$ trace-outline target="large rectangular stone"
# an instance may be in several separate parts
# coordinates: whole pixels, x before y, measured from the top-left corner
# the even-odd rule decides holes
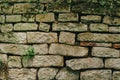
[[[111,77],[112,71],[110,70],[89,70],[84,72],[83,73],[82,71],[80,76],[81,80],[111,80],[113,78]]]
[[[11,54],[18,55],[25,55],[26,54],[25,49],[26,51],[28,46],[27,45],[13,44],[0,44],[0,52],[3,53]]]
[[[77,57],[86,56],[88,53],[88,48],[76,46],[72,46],[63,44],[51,44],[49,51],[49,54],[55,54],[67,56],[79,56]]]
[[[55,31],[65,31],[78,32],[82,32],[87,31],[87,25],[86,24],[76,23],[56,23],[54,24],[53,25],[52,30]]]
[[[113,80],[120,80],[120,71],[114,71],[113,74]]]
[[[14,33],[10,32],[12,33],[0,33],[0,42],[4,42],[13,43],[26,43],[26,33],[22,32],[24,33],[18,32],[19,33],[15,32]]]
[[[74,59],[68,60],[66,61],[66,65],[70,68],[74,70],[88,69],[97,68],[102,68],[104,64],[103,63],[102,59],[98,58],[85,58],[81,59]]]
[[[47,43],[58,42],[57,33],[51,33],[37,32],[27,32],[27,39],[28,43]]]
[[[107,34],[93,33],[80,33],[79,35],[78,33],[78,38],[76,38],[80,41],[88,41],[101,42],[120,42],[120,35],[118,34]]]
[[[6,22],[20,22],[21,20],[21,15],[6,15]]]
[[[55,66],[59,66],[57,67],[63,66],[64,62],[63,61],[63,57],[62,56],[54,55],[43,55],[39,56],[35,56],[31,59],[28,61],[28,60],[23,58],[22,60],[23,62],[23,66],[26,67],[42,67]]]
[[[0,23],[4,23],[5,21],[5,16],[4,15],[0,15]]]
[[[93,47],[92,52],[92,56],[101,57],[119,57],[120,55],[120,51],[112,48],[98,47]]]
[[[120,26],[115,26],[117,27],[112,26],[114,27],[109,27],[109,32],[116,33],[120,33]]]
[[[14,25],[14,29],[15,31],[19,31],[32,30],[37,30],[38,26],[36,23],[18,23]]]

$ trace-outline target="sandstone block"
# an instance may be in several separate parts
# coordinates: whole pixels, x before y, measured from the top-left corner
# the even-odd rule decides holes
[[[21,20],[21,15],[6,15],[6,22],[20,22]]]
[[[40,32],[41,31],[49,32],[50,28],[50,25],[45,23],[40,23],[39,28]]]
[[[66,32],[60,32],[59,42],[62,43],[69,44],[73,44],[71,45],[75,44],[75,34],[74,33]]]
[[[5,54],[0,54],[0,61],[5,62],[6,64],[7,60],[7,55]]]
[[[47,43],[58,42],[57,35],[57,33],[50,33],[36,32],[27,32],[27,37],[28,43]]]
[[[120,32],[120,27],[109,27],[109,32],[116,33]]]
[[[115,49],[102,47],[93,47],[92,52],[92,56],[101,57],[119,57],[120,55],[120,51]]]
[[[21,68],[23,69],[9,69],[9,79],[16,80],[36,80],[36,74],[37,70],[35,69],[27,69]]]
[[[79,73],[75,71],[69,70],[66,68],[62,68],[58,73],[56,76],[56,79],[59,80],[78,80],[79,76]]]
[[[113,73],[113,80],[120,80],[120,71],[116,71],[114,72]]]
[[[38,25],[34,23],[18,23],[14,25],[14,30],[17,31],[32,30],[37,30]]]
[[[76,13],[63,13],[59,14],[58,22],[59,21],[78,21],[78,14]]]
[[[35,15],[33,15],[27,14],[29,15],[25,14],[23,15],[22,16],[22,21],[25,22],[34,22],[35,20]]]
[[[107,68],[120,69],[120,59],[114,59],[110,58],[112,59],[107,59],[105,62],[105,67]]]
[[[54,22],[55,21],[54,14],[55,13],[46,13],[44,14],[37,14],[36,17],[36,21],[41,22]]]
[[[111,80],[112,79],[111,76],[112,73],[111,70],[91,70],[89,71],[81,72],[81,76],[80,74],[81,78],[80,76],[81,80]]]
[[[82,32],[87,31],[87,25],[86,24],[76,23],[58,23],[56,24],[57,23],[53,24],[52,30],[55,31],[65,31],[78,32]]]
[[[74,59],[68,60],[66,61],[66,65],[70,68],[74,70],[88,69],[97,68],[102,68],[104,64],[103,63],[102,59],[96,58],[86,58],[82,59]]]
[[[49,54],[55,54],[67,56],[77,56],[81,57],[82,56],[86,56],[88,53],[88,48],[76,46],[72,46],[63,44],[51,44],[49,51]]]
[[[91,31],[104,32],[108,32],[108,25],[102,24],[90,24],[90,31]]]
[[[23,66],[26,67],[44,67],[55,66],[59,66],[57,67],[63,66],[64,62],[63,64],[63,57],[62,56],[52,55],[43,55],[39,56],[35,56],[31,59],[29,61],[26,59],[21,60],[23,61]]]
[[[19,56],[9,56],[8,59],[8,66],[11,68],[21,68],[22,66],[21,61],[21,57]]]
[[[81,33],[79,34],[78,35],[78,40],[81,41],[88,41],[101,42],[120,42],[120,35],[118,34],[107,34],[93,33]]]
[[[13,25],[11,24],[2,24],[1,27],[1,32],[11,32],[13,29]]]
[[[39,79],[37,80],[50,80],[54,79],[58,71],[58,69],[52,68],[40,68],[38,72],[38,77]]]
[[[0,23],[4,23],[5,21],[5,16],[4,15],[0,15]]]

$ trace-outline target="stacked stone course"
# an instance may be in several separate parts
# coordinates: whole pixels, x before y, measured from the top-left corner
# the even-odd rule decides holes
[[[112,17],[105,13],[105,9],[98,4],[97,0],[92,0],[92,8],[84,1],[88,0],[0,0],[0,79],[5,80],[7,75],[7,80],[120,80],[120,6],[119,8],[120,1],[118,0],[116,4],[118,7],[115,15],[112,16]],[[1,62],[7,64],[8,69],[4,70],[1,70],[2,67]],[[26,54],[29,58],[23,59]],[[4,74],[5,73],[1,71],[8,71],[8,74]],[[32,46],[31,50],[28,49]],[[96,9],[98,7],[101,9]]]

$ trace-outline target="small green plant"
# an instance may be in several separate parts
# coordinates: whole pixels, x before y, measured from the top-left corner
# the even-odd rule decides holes
[[[0,60],[0,76],[1,76],[5,79],[3,80],[8,80],[8,67],[7,62],[2,62],[4,61]]]
[[[27,60],[28,61],[34,57],[35,56],[35,52],[33,47],[31,46],[29,46],[25,52],[25,56],[24,54],[23,59]]]

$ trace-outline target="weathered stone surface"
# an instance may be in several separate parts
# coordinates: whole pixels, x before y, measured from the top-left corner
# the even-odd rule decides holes
[[[55,66],[59,66],[57,67],[63,66],[64,62],[63,61],[63,57],[62,56],[54,55],[43,55],[39,56],[34,56],[32,60],[31,58],[29,61],[26,59],[21,60],[23,61],[23,66],[26,67],[42,67]]]
[[[65,0],[42,0],[39,2],[44,3],[63,3]],[[68,2],[70,2],[70,0],[66,0]]]
[[[13,25],[11,24],[2,24],[1,27],[1,32],[11,32],[13,29]]]
[[[6,22],[20,22],[21,20],[21,15],[6,15]]]
[[[58,22],[59,21],[78,21],[78,14],[76,13],[63,13],[59,14]]]
[[[107,34],[93,33],[81,33],[79,34],[78,35],[78,40],[81,41],[90,41],[103,42],[120,42],[120,35],[118,34]]]
[[[35,2],[37,0],[0,0],[3,2]]]
[[[60,12],[70,12],[70,4],[62,3],[56,3],[52,4],[48,4],[47,7],[47,11]]]
[[[35,20],[35,15],[33,15],[27,14],[29,15],[25,14],[23,15],[22,16],[22,21],[27,22],[34,22]]]
[[[22,66],[21,61],[21,57],[19,56],[9,56],[8,59],[8,66],[11,68],[21,68]]]
[[[112,25],[120,25],[120,18],[115,18],[117,17],[112,18],[109,16],[105,16],[103,19],[103,23],[109,24]]]
[[[0,23],[4,23],[5,21],[5,16],[4,15],[0,15]]]
[[[113,47],[116,48],[120,48],[120,44],[113,44]]]
[[[87,31],[87,25],[86,24],[76,23],[56,23],[54,24],[53,25],[52,30],[55,31],[65,31],[78,32],[82,32]]]
[[[69,70],[66,68],[62,68],[58,73],[56,76],[56,79],[59,80],[78,80],[79,78],[79,73],[75,71]]]
[[[88,21],[93,22],[100,22],[101,20],[101,16],[93,15],[88,15],[86,16],[81,16],[81,21],[84,22],[90,22]]]
[[[90,42],[80,42],[80,46],[92,46],[96,47],[94,46],[99,47],[112,47],[112,44],[110,43],[102,43]]]
[[[18,23],[14,25],[14,30],[17,31],[32,30],[37,30],[38,25],[35,23]]]
[[[54,68],[40,68],[38,72],[38,80],[50,80],[54,79],[58,71],[58,69]]]
[[[35,53],[39,55],[40,54],[48,54],[48,45],[46,44],[40,44],[38,45],[33,45],[33,46]]]
[[[29,4],[31,3],[20,3],[18,4],[14,4],[14,8],[13,13],[33,13],[38,12],[38,10],[35,6],[37,5],[33,3]]]
[[[113,80],[120,80],[120,71],[114,71],[113,74]]]
[[[55,21],[54,14],[55,13],[45,13],[43,14],[37,14],[36,17],[36,21],[41,22],[51,22]]]
[[[88,53],[88,48],[76,46],[71,46],[63,44],[51,44],[49,51],[49,54],[55,54],[67,56],[80,56],[78,57],[82,56],[86,56]]]
[[[47,43],[58,42],[57,35],[57,33],[50,33],[36,32],[27,32],[27,37],[28,43]]]
[[[41,31],[49,32],[50,28],[50,25],[45,23],[40,23],[39,28],[40,32]]]
[[[5,42],[18,43],[26,43],[26,33],[22,32],[24,33],[18,32],[19,33],[14,33],[10,32],[12,33],[0,33],[0,42]]]
[[[90,24],[90,31],[92,31],[103,32],[107,32],[108,30],[108,25],[102,24]]]
[[[75,44],[75,34],[74,33],[66,32],[60,32],[59,41],[60,43],[71,44]]]
[[[120,32],[120,27],[109,27],[109,32],[116,33]]]
[[[18,55],[24,55],[25,53],[26,48],[27,50],[27,45],[13,44],[0,44],[0,52],[3,53],[8,53]]]
[[[112,59],[107,59],[105,62],[105,67],[107,68],[120,69],[120,59],[114,59],[110,58]]]
[[[38,70],[34,69],[27,69],[21,68],[23,69],[9,69],[9,79],[12,80],[36,80],[36,71]]]
[[[110,70],[91,70],[89,71],[81,72],[81,76],[80,74],[81,78],[80,76],[81,80],[111,80],[112,78],[111,77],[112,71]]]
[[[6,64],[7,60],[7,55],[5,54],[0,54],[0,61],[5,62]]]
[[[103,63],[102,59],[96,58],[85,58],[83,59],[75,59],[67,60],[66,63],[67,66],[74,70],[87,69],[98,68],[102,68],[103,67]]]
[[[120,51],[115,49],[102,47],[93,47],[92,52],[92,56],[101,57],[119,57],[120,55]]]

